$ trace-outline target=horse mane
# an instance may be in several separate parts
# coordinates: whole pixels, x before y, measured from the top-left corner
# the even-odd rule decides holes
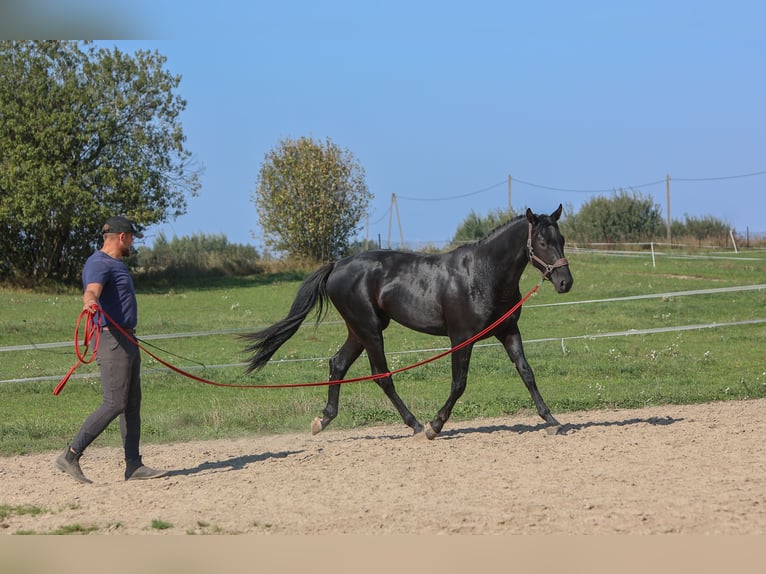
[[[503,232],[509,227],[515,223],[521,220],[526,220],[526,214],[521,214],[516,216],[515,216],[505,222],[500,224],[494,228],[484,237],[480,239],[475,242],[476,244],[481,243],[487,242],[491,240],[496,236]]]

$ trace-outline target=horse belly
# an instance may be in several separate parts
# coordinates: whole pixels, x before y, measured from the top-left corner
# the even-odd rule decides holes
[[[326,287],[329,297],[347,321],[352,317],[357,321],[365,310],[374,312],[413,330],[435,335],[447,334],[441,302],[443,293],[442,289],[450,280],[449,273],[433,265],[430,259],[418,254],[390,251],[369,251],[338,262],[328,279]]]
[[[421,332],[433,335],[445,335],[446,331],[441,304],[433,300],[429,300],[413,296],[411,292],[405,293],[393,291],[389,293],[383,292],[378,300],[378,304],[382,311],[394,321],[408,328]]]

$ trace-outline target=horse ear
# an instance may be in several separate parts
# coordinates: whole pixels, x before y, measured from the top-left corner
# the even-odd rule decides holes
[[[526,211],[526,216],[528,220],[532,225],[536,225],[537,221],[537,217],[532,211],[529,207]]]
[[[555,221],[558,221],[562,213],[563,208],[562,204],[560,204],[557,210],[551,214],[551,218]]]

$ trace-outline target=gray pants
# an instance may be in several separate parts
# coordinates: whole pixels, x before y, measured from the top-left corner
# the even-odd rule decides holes
[[[103,330],[101,334],[96,359],[100,369],[102,392],[102,403],[85,421],[71,445],[72,449],[77,453],[83,452],[106,428],[115,418],[119,417],[119,423],[126,459],[134,460],[139,458],[141,390],[140,379],[140,370],[141,362],[140,349],[126,337],[117,331]]]

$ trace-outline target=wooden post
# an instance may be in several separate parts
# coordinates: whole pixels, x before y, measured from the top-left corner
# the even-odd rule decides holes
[[[508,210],[509,214],[512,213],[512,176],[508,174]]]
[[[404,250],[405,248],[404,238],[403,234],[401,221],[399,213],[398,204],[394,193],[394,204],[396,209],[396,213],[399,230],[400,238],[400,249]]]
[[[396,202],[396,198],[395,193],[392,193],[390,206],[389,211],[389,222],[388,231],[387,248],[391,250],[391,230],[393,218],[394,210],[394,206]]]
[[[395,212],[399,228],[400,240],[400,249],[404,249],[404,240],[402,228],[401,221],[399,214],[397,198],[395,193],[392,193],[391,202],[389,222],[388,235],[388,249],[391,249],[391,233],[392,223],[394,214]]]
[[[671,221],[670,198],[670,182],[671,178],[668,173],[666,176],[666,188],[667,220],[667,242],[669,246],[672,244],[671,229]]]

